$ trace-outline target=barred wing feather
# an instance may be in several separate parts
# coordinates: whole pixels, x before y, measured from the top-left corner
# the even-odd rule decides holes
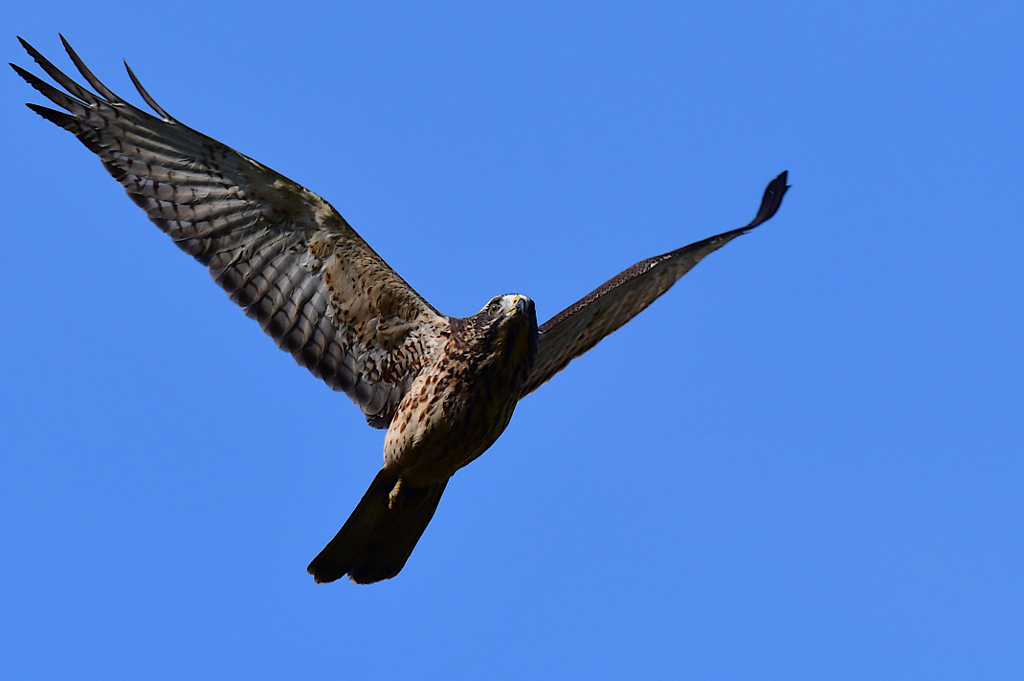
[[[31,110],[71,132],[101,159],[105,167],[149,217],[177,246],[206,266],[217,283],[284,350],[332,388],[347,393],[375,427],[387,427],[410,382],[438,343],[444,318],[378,256],[331,205],[312,192],[250,158],[178,122],[157,104],[128,67],[129,74],[141,95],[159,117],[146,113],[118,97],[97,79],[62,37],[67,52],[92,91],[69,78],[23,39],[24,48],[60,88],[13,64],[15,71],[63,111],[29,103]]]

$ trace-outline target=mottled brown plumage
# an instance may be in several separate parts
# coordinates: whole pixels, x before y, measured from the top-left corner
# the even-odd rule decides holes
[[[130,79],[159,118],[140,110],[115,95],[91,73],[62,37],[67,52],[93,92],[67,76],[23,40],[24,48],[63,91],[12,63],[16,72],[64,112],[29,103],[31,110],[71,132],[94,153],[150,219],[182,249],[207,267],[216,282],[294,359],[333,389],[343,391],[360,407],[372,427],[385,428],[384,465],[343,527],[308,567],[318,583],[348,575],[359,584],[390,578],[401,570],[430,520],[451,475],[483,453],[504,431],[519,399],[544,383],[571,361],[640,312],[708,254],[773,216],[787,188],[785,172],[768,185],[758,214],[750,224],[632,266],[538,328],[533,301],[522,295],[497,296],[472,318],[452,318],[435,310],[377,255],[334,208],[322,198],[272,170],[175,120],[146,92],[129,68]]]
[[[384,466],[340,532],[310,564],[309,569],[318,582],[331,581],[347,574],[355,582],[371,582],[392,577],[403,567],[416,542],[425,529],[451,476],[484,452],[506,428],[528,378],[537,352],[538,331],[533,301],[521,294],[495,297],[481,312],[467,319],[450,319],[450,329],[441,352],[436,353],[419,373],[403,399],[384,439]]]

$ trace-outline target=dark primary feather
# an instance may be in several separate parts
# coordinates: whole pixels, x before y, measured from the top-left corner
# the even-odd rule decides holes
[[[21,38],[22,46],[63,91],[12,63],[15,71],[64,112],[30,103],[30,109],[72,133],[102,160],[105,167],[156,225],[181,248],[206,266],[217,283],[287,352],[335,390],[343,390],[362,408],[372,426],[386,427],[432,343],[441,316],[394,272],[324,199],[257,162],[173,119],[145,89],[129,67],[129,76],[145,101],[161,116],[157,118],[127,103],[101,83],[61,36],[69,56],[92,90],[76,83]],[[347,294],[343,305],[334,304],[324,276],[327,269]]]
[[[541,325],[538,356],[523,396],[529,394],[561,370],[573,359],[584,353],[642,311],[705,257],[738,236],[756,227],[771,218],[777,210],[787,189],[787,172],[783,172],[767,186],[756,217],[745,226],[719,234],[668,253],[638,262],[606,282]]]

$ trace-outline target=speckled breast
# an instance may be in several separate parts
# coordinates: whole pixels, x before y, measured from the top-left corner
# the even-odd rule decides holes
[[[498,341],[485,336],[468,340],[454,333],[445,351],[419,375],[402,401],[385,437],[384,456],[386,466],[399,468],[405,484],[418,487],[445,479],[483,453],[497,439],[507,426],[527,380],[536,356],[537,341],[535,320],[523,320]]]

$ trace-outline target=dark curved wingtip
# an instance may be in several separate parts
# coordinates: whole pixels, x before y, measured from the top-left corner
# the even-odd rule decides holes
[[[765,191],[761,205],[755,218],[748,226],[748,228],[753,228],[771,218],[776,212],[780,206],[784,195],[790,186],[786,184],[788,175],[788,171],[784,171],[770,182]]]

